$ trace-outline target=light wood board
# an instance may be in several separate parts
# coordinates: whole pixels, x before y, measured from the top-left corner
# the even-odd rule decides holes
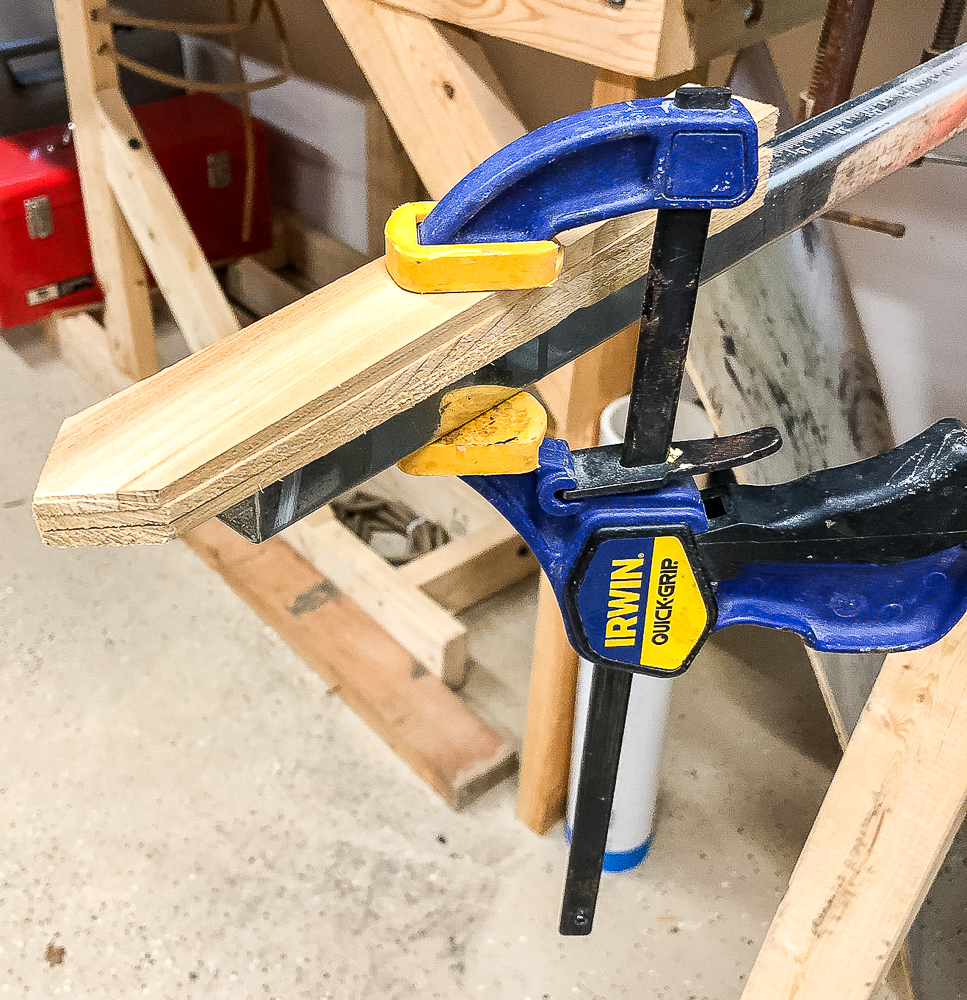
[[[655,215],[651,212],[610,220],[566,240],[563,276],[551,287],[520,292],[416,294],[399,289],[378,260],[65,422],[51,452],[35,496],[34,514],[45,540],[53,544],[134,544],[167,540],[339,446],[550,328],[565,316],[641,275],[647,266]],[[713,214],[713,230],[718,232],[760,204],[764,182],[758,195],[740,208]],[[751,104],[764,142],[774,126],[773,108]]]
[[[940,642],[922,651],[890,654],[855,729],[743,993],[742,1000],[867,1000],[888,970],[967,810],[967,619]]]
[[[822,16],[825,6],[822,0],[799,0],[751,5],[745,0],[695,4],[677,0],[638,0],[632,3],[604,3],[594,0],[495,0],[485,3],[462,0],[392,0],[395,6],[433,18],[504,38],[630,76],[657,79],[689,70],[716,56],[726,54]]]
[[[146,274],[137,245],[114,195],[105,171],[98,116],[98,93],[118,90],[117,66],[110,57],[110,25],[93,21],[92,11],[100,5],[100,0],[58,0],[54,3],[74,134],[80,181],[94,267],[104,295],[106,343],[113,367],[132,379],[140,379],[159,370]]]
[[[402,11],[368,0],[326,0],[327,9],[349,46],[432,198],[438,199],[462,177],[497,150],[525,132],[475,41],[445,32],[420,14]]]
[[[239,324],[167,180],[162,172],[124,98],[118,90],[107,90],[97,94],[96,111],[103,154],[101,169],[107,176],[112,190],[190,349],[195,352],[238,330]]]
[[[281,537],[306,559],[325,573],[339,589],[358,604],[362,610],[396,639],[416,660],[451,687],[459,687],[465,679],[469,659],[468,638],[465,628],[421,590],[398,575],[398,571],[336,519],[330,508],[326,507],[305,518],[282,533]]]
[[[387,744],[453,808],[459,808],[514,772],[517,754],[500,733],[476,716],[449,689],[313,567],[278,538],[254,546],[216,520],[190,531],[185,540],[259,615]]]

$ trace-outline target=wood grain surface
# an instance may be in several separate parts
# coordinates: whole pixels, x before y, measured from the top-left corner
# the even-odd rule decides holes
[[[419,775],[454,808],[459,808],[509,775],[516,769],[516,753],[503,736],[469,710],[462,701],[322,574],[277,537],[255,546],[216,520],[188,532],[185,540],[198,555],[221,576],[298,655]]]
[[[355,437],[543,332],[574,310],[593,303],[642,274],[647,266],[654,223],[653,211],[611,220],[566,239],[563,276],[551,287],[520,292],[416,294],[399,289],[378,260],[144,381],[65,421],[43,472],[34,500],[34,516],[45,540],[54,544],[128,544],[166,541]],[[761,204],[764,181],[755,197],[741,207],[713,214],[713,231],[722,230]],[[774,108],[752,102],[750,106],[764,142],[774,131]]]
[[[889,655],[855,730],[742,995],[743,1000],[866,1000],[885,976],[967,810],[967,623],[965,619],[942,641],[924,650]]]
[[[720,0],[687,5],[681,0],[640,0],[625,4],[608,4],[593,0],[497,0],[392,0],[393,6],[517,42],[629,76],[658,80],[699,66],[716,56],[731,52],[822,16],[825,6],[822,0],[794,0],[752,7],[744,0]]]
[[[105,153],[101,143],[98,94],[118,92],[118,70],[110,55],[110,24],[95,21],[91,15],[101,0],[55,0],[54,4],[72,121],[76,127],[73,135],[93,263],[105,300],[104,323],[107,348],[113,367],[132,379],[141,379],[159,370],[146,273],[135,239],[112,190],[104,165]]]
[[[476,41],[441,29],[421,14],[400,10],[369,0],[326,0],[326,7],[357,60],[432,198],[437,200],[462,177],[503,146],[526,131],[510,108],[510,103]]]

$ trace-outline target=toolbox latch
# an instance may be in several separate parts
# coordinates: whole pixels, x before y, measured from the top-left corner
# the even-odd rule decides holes
[[[50,200],[46,194],[24,200],[24,209],[28,233],[31,239],[44,239],[52,235],[54,228]]]

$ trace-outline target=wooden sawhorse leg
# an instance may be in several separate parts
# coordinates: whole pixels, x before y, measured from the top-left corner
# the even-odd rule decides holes
[[[849,743],[747,983],[741,1000],[866,1000],[885,976],[938,870],[967,809],[967,617],[944,640],[924,650],[889,655]]]

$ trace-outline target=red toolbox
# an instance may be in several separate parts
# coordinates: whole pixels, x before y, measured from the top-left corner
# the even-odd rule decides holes
[[[40,319],[56,310],[101,301],[101,292],[94,278],[71,129],[56,125],[0,139],[0,330]],[[271,215],[264,125],[255,119],[255,198],[250,240],[242,240],[246,164],[243,120],[239,109],[211,94],[192,94],[133,108],[146,139],[209,260],[221,260],[266,250],[271,244]]]

